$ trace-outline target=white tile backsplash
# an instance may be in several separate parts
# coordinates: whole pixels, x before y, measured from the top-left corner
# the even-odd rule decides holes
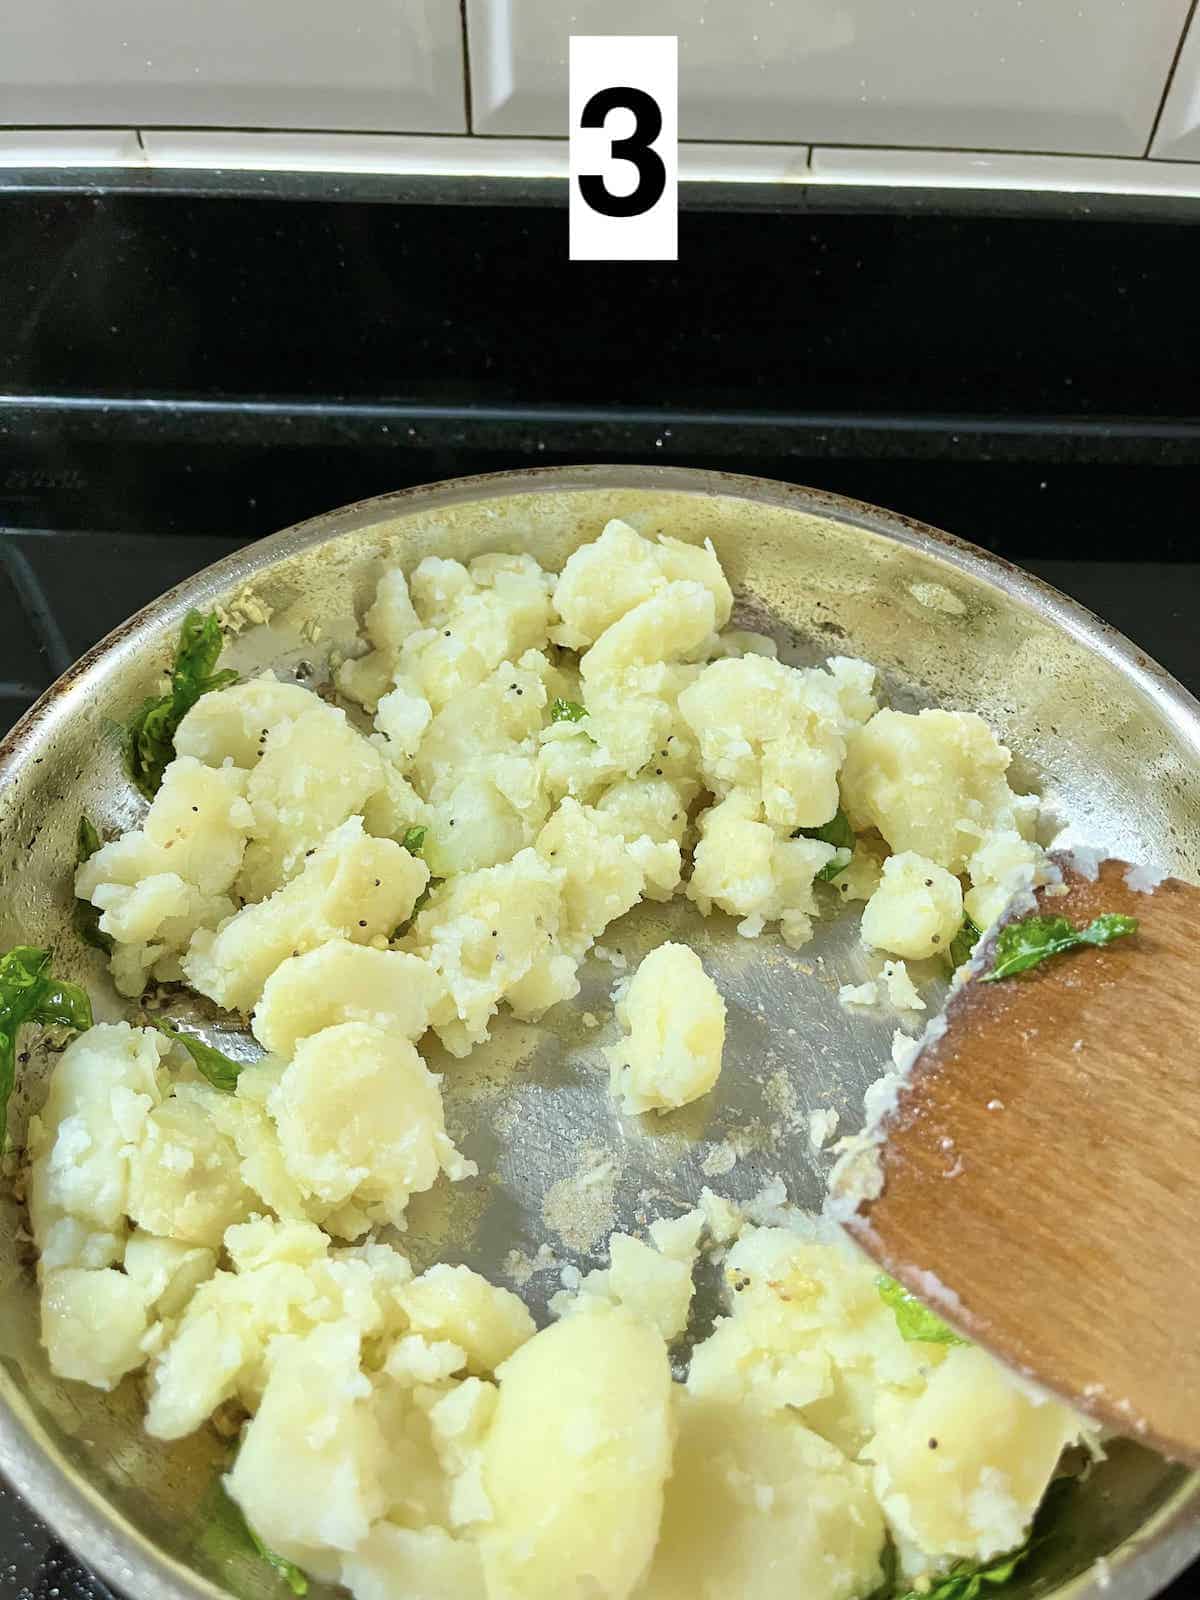
[[[570,34],[677,33],[680,39],[680,130],[683,138],[923,146],[1140,155],[1144,152],[1187,14],[1188,0],[674,0],[467,0],[476,129],[484,133],[556,136],[565,131],[567,41]]]
[[[464,132],[466,128],[459,0],[203,0],[3,0],[0,10],[0,124],[176,126]]]
[[[811,177],[816,183],[887,188],[982,189],[1092,194],[1136,194],[1165,197],[1200,197],[1200,163],[1165,163],[1141,159],[948,151],[929,151],[818,147],[811,152]]]
[[[1156,157],[1171,159],[1200,160],[1200,9],[1193,16],[1171,83],[1151,152]]]

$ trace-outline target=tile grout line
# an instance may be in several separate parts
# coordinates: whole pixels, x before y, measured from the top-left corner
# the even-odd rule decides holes
[[[1192,0],[1184,21],[1165,82],[1163,92],[1156,113],[1142,159],[1152,159],[1151,154],[1174,82],[1193,21],[1197,20],[1197,8],[1198,0]]]
[[[474,134],[473,99],[471,73],[470,46],[467,8],[468,0],[459,0],[461,41],[463,70],[463,89],[466,132],[469,137]]]
[[[57,621],[54,617],[44,590],[27,556],[13,542],[10,534],[0,542],[0,556],[19,599],[26,609],[33,630],[49,661],[52,676],[57,677],[70,668],[75,658]]]

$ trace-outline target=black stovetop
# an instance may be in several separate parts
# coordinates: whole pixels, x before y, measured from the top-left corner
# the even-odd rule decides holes
[[[1039,218],[923,200],[915,212],[881,200],[729,209],[726,195],[683,215],[679,266],[572,266],[565,261],[565,220],[558,206],[478,189],[464,205],[426,185],[402,204],[265,183],[271,194],[154,194],[0,179],[0,723],[6,724],[79,653],[146,600],[249,539],[338,504],[411,484],[497,468],[604,460],[701,465],[829,487],[920,517],[1025,563],[1114,623],[1200,693],[1200,573],[1193,530],[1200,480],[1200,238],[1194,209],[1108,217],[1084,200]],[[89,1600],[99,1589],[12,1495],[0,1487],[0,1599]],[[1187,1575],[1170,1592],[1174,1600],[1197,1591]]]

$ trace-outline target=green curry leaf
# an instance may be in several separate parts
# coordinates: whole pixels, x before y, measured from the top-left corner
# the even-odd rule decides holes
[[[1122,914],[1111,913],[1098,916],[1084,928],[1077,928],[1064,916],[1034,915],[1003,927],[996,939],[992,970],[981,975],[981,981],[1000,981],[1030,969],[1049,958],[1083,946],[1103,946],[1137,931],[1138,919]]]
[[[166,767],[174,757],[174,737],[180,723],[202,695],[237,681],[237,674],[231,670],[215,670],[223,642],[215,612],[205,616],[193,609],[185,616],[170,675],[170,688],[164,696],[148,698],[133,716],[126,730],[126,765],[131,778],[144,797],[152,800],[161,784]]]

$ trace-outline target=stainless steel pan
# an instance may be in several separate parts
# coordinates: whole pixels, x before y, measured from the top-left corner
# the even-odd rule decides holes
[[[762,480],[672,469],[595,467],[494,475],[414,489],[334,512],[260,542],[180,585],[103,641],[43,697],[0,746],[0,943],[54,944],[57,970],[89,983],[99,1017],[123,1014],[99,959],[72,936],[70,880],[76,822],[82,808],[106,830],[130,824],[141,809],[122,774],[116,728],[156,683],[186,609],[233,605],[247,589],[272,609],[269,624],[248,628],[226,652],[232,666],[327,674],[330,651],[349,649],[381,563],[520,547],[552,567],[617,514],[645,530],[713,540],[735,588],[742,621],[771,630],[792,662],[859,653],[883,668],[894,704],[973,707],[993,722],[1018,755],[1019,776],[1049,795],[1067,836],[1200,879],[1200,706],[1160,668],[1096,618],[1016,568],[932,529],[853,501]],[[744,1200],[781,1174],[795,1202],[819,1205],[828,1160],[808,1147],[806,1111],[832,1105],[850,1130],[861,1121],[861,1093],[885,1063],[894,1019],[850,1019],[835,1002],[837,984],[865,975],[852,919],[825,924],[805,951],[737,937],[732,920],[702,921],[684,904],[641,908],[603,938],[608,958],[590,961],[581,1001],[535,1026],[511,1022],[465,1065],[440,1058],[451,1128],[480,1165],[481,1179],[417,1202],[406,1246],[419,1261],[447,1255],[520,1283],[539,1309],[558,1284],[556,1266],[527,1275],[534,1259],[592,1264],[608,1231],[690,1203],[702,1183]],[[0,1468],[82,1558],[137,1600],[279,1595],[272,1573],[224,1544],[203,1506],[222,1448],[207,1432],[167,1449],[143,1437],[138,1383],[107,1396],[51,1378],[38,1342],[35,1296],[19,1206],[9,1191],[0,1204]],[[697,944],[730,1003],[730,1039],[718,1095],[643,1130],[621,1126],[606,1096],[598,1048],[608,1034],[608,991],[619,968],[671,930]],[[1199,1480],[1122,1441],[1063,1505],[1057,1531],[1008,1592],[1146,1600],[1200,1549]],[[35,1052],[25,1068],[9,1123],[19,1144],[52,1059]]]

